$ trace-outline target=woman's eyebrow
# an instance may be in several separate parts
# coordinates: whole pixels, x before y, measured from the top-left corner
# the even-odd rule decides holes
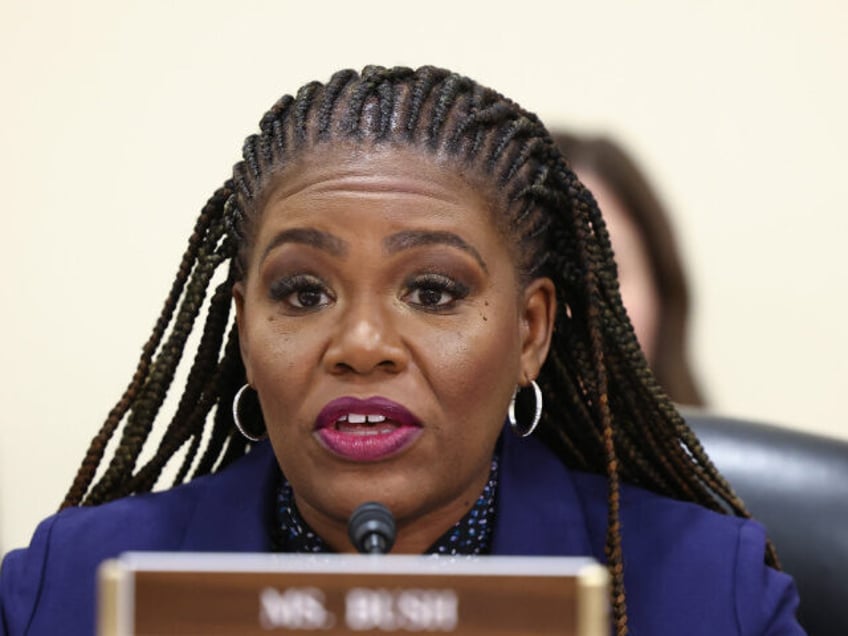
[[[407,230],[390,235],[383,241],[385,249],[390,255],[399,251],[427,245],[440,244],[451,246],[467,252],[477,261],[484,271],[488,273],[486,264],[477,250],[458,235],[451,232],[443,231]]]
[[[279,233],[272,239],[263,252],[262,260],[275,248],[285,243],[297,243],[307,245],[327,252],[334,256],[345,256],[348,251],[348,244],[338,237],[323,231],[311,228],[292,228]]]

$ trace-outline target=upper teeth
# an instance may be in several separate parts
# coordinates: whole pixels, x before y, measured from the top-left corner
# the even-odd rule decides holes
[[[385,415],[371,414],[365,414],[351,413],[339,418],[339,421],[346,421],[351,424],[372,423],[379,423],[385,421],[386,419]]]

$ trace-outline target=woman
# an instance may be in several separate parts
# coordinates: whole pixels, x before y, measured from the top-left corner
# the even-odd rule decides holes
[[[378,499],[394,513],[398,528],[394,553],[593,555],[609,564],[615,633],[695,633],[801,633],[792,616],[797,599],[789,577],[777,571],[775,552],[706,456],[648,369],[622,305],[606,230],[593,197],[570,172],[539,119],[495,92],[445,70],[367,67],[361,74],[346,70],[278,100],[243,146],[243,160],[203,209],[163,311],[129,387],[94,440],[59,514],[41,523],[29,548],[6,557],[0,584],[5,629],[11,634],[91,629],[93,573],[97,563],[124,550],[347,551],[346,519],[362,501]],[[213,291],[201,338],[180,403],[151,460],[136,467],[216,269],[223,264],[228,276]],[[148,495],[163,467],[185,443],[189,446],[176,480],[187,485]],[[123,421],[122,438],[103,474],[94,479],[108,440]],[[516,394],[534,406],[525,417],[513,405]]]
[[[646,177],[631,157],[615,142],[605,137],[582,136],[556,129],[552,134],[555,142],[581,180],[595,196],[603,213],[619,268],[619,279],[621,294],[637,336],[658,382],[676,403],[701,407],[704,401],[688,361],[687,338],[689,295],[684,270],[668,215]]]

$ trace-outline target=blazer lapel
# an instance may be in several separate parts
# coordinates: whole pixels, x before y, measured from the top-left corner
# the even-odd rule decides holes
[[[273,523],[273,504],[279,476],[279,468],[269,442],[265,441],[258,444],[244,457],[238,460],[221,472],[211,476],[200,494],[193,514],[187,526],[180,550],[193,551],[265,552],[271,549],[270,531]]]
[[[493,546],[493,554],[522,555],[588,556],[592,554],[584,511],[568,469],[562,463],[547,447],[535,438],[517,438],[506,427],[502,436],[501,467],[498,489],[498,503]]]

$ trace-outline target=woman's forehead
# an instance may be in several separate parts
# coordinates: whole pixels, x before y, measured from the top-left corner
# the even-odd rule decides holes
[[[346,144],[336,145],[323,144],[306,152],[272,179],[264,201],[266,205],[285,198],[305,194],[319,197],[322,192],[393,192],[424,196],[453,203],[471,200],[477,202],[487,198],[480,187],[475,187],[456,167],[437,157],[415,149],[395,146],[380,146],[364,149]]]

